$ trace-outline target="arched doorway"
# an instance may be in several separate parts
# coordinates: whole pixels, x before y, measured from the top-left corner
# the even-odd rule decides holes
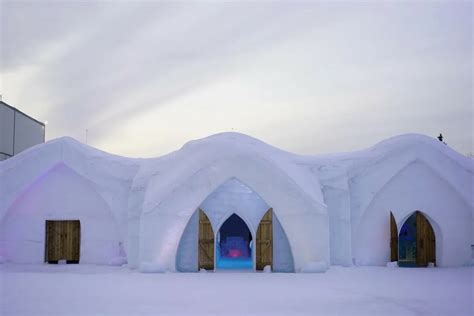
[[[246,223],[239,216],[234,213],[223,223],[217,234],[216,253],[216,263],[217,269],[253,269],[253,264],[252,255],[254,244],[252,234]]]
[[[237,269],[262,270],[266,266],[270,266],[273,272],[295,272],[294,261],[292,251],[286,233],[273,210],[254,190],[236,178],[231,178],[208,195],[189,219],[182,234],[176,254],[176,270],[183,272],[194,272],[203,269],[209,270],[220,269]],[[227,260],[222,261],[221,248],[226,233],[223,233],[228,225],[239,227],[240,232],[246,231],[240,234],[248,243],[250,256],[239,262]],[[237,257],[237,252],[232,255]]]
[[[398,265],[402,267],[426,267],[430,262],[436,264],[435,241],[435,235],[432,227],[428,220],[420,211],[416,211],[403,223],[398,236]]]

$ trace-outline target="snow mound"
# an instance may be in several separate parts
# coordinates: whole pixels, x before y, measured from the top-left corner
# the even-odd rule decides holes
[[[109,265],[112,266],[121,266],[127,263],[127,258],[125,257],[114,257],[109,261]]]
[[[266,273],[271,273],[272,271],[271,267],[272,266],[268,265],[264,267],[263,272]]]
[[[392,262],[387,262],[386,267],[389,268],[398,268],[398,262],[396,261]]]

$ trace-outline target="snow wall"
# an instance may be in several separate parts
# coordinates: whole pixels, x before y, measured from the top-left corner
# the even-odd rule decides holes
[[[132,180],[138,169],[139,160],[120,157],[108,154],[82,144],[70,138],[65,137],[53,140],[33,147],[12,158],[0,163],[0,255],[10,262],[36,263],[43,262],[45,254],[45,220],[81,220],[81,237],[80,262],[87,263],[109,264],[119,256],[126,257],[125,248],[127,227],[126,208]]]
[[[80,176],[64,164],[60,163],[48,171],[27,188],[9,209],[3,221],[2,230],[3,249],[8,260],[24,263],[39,263],[44,262],[45,248],[45,220],[79,220],[81,224],[81,238],[80,261],[84,263],[94,263],[107,264],[111,259],[120,256],[120,239],[116,222],[107,204],[95,191],[88,181]]]

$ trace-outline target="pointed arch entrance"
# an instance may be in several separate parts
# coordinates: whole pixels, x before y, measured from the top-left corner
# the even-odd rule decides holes
[[[398,235],[398,265],[402,267],[426,267],[430,262],[436,264],[436,240],[433,228],[423,213],[419,211],[415,211],[403,224]]]
[[[209,270],[234,268],[239,269],[262,270],[266,266],[270,266],[273,272],[295,272],[293,255],[287,235],[273,209],[250,187],[237,179],[232,178],[221,185],[204,199],[189,219],[181,236],[177,251],[175,264],[178,271],[185,272],[194,272],[203,269]],[[228,248],[234,240],[226,244],[226,239],[229,235],[242,238],[237,243],[244,241],[248,248],[249,257],[246,250],[240,254],[236,251],[228,252]],[[243,259],[239,263],[226,256]],[[240,233],[232,235],[228,231],[236,231]],[[229,259],[222,264],[222,258]],[[241,245],[236,245],[239,251]]]
[[[178,169],[170,171],[170,178],[177,177],[182,180],[178,181],[168,190],[163,191],[163,186],[159,184],[162,179],[154,175],[148,180],[143,207],[140,213],[140,235],[148,238],[139,238],[139,264],[151,262],[170,271],[197,271],[197,245],[197,226],[193,215],[198,207],[205,210],[214,228],[218,227],[220,220],[228,214],[234,213],[244,215],[253,232],[257,231],[259,221],[270,206],[278,217],[278,222],[274,216],[274,232],[274,267],[276,272],[276,254],[279,258],[280,267],[279,271],[298,271],[311,262],[322,261],[329,262],[329,229],[327,208],[319,191],[319,185],[310,192],[303,190],[298,181],[270,159],[256,155],[226,153],[224,156],[214,157],[210,160],[192,164],[185,170]],[[247,192],[252,195],[251,200],[236,197],[241,193],[227,191],[220,195],[225,202],[225,207],[210,202],[222,185],[231,180],[237,180],[248,187]],[[261,200],[262,209],[252,210],[249,205],[254,203],[254,197]],[[277,243],[281,246],[282,251],[276,251]],[[188,260],[185,267],[182,259]],[[156,197],[162,197],[159,203]]]
[[[234,213],[226,219],[224,223],[221,226],[217,234],[216,253],[216,265],[217,269],[253,269],[253,251],[254,245],[252,233],[244,220]]]

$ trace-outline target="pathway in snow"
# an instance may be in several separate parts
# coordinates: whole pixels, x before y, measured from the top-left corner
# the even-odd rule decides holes
[[[318,274],[214,273],[183,273],[145,274],[132,271],[124,267],[113,267],[82,265],[7,265],[0,265],[0,315],[336,315],[473,315],[473,288],[474,268],[430,269],[367,267],[349,268],[333,267],[326,273]]]

